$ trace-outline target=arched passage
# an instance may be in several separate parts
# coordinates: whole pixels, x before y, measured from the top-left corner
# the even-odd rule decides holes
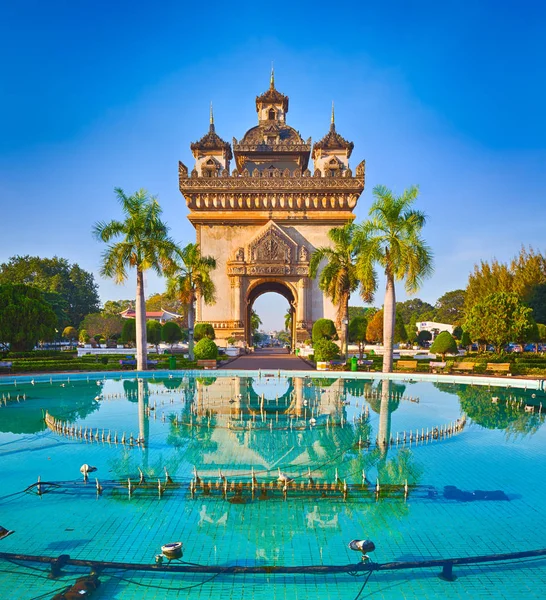
[[[250,347],[252,344],[251,315],[253,306],[256,299],[264,294],[272,292],[277,293],[284,297],[288,302],[292,314],[291,349],[295,349],[296,331],[297,295],[295,288],[288,282],[277,280],[261,280],[250,285],[247,292],[245,318],[244,326],[245,332],[245,341]]]

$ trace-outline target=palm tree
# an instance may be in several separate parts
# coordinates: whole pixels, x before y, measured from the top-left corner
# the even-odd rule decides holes
[[[216,262],[214,258],[209,256],[201,256],[199,244],[190,243],[178,252],[178,258],[174,270],[170,275],[167,284],[167,296],[178,299],[187,306],[189,337],[189,350],[190,360],[194,359],[193,347],[194,341],[195,303],[198,297],[202,298],[206,304],[213,304],[215,300],[216,289],[210,274],[212,270],[216,268]]]
[[[369,211],[370,219],[359,226],[355,236],[355,243],[358,248],[357,268],[358,278],[372,300],[377,286],[376,262],[384,271],[386,279],[386,288],[384,304],[384,314],[383,339],[384,343],[383,372],[391,372],[395,318],[395,280],[405,280],[405,288],[408,293],[414,293],[418,290],[423,279],[433,272],[431,251],[420,235],[426,220],[425,214],[411,208],[418,195],[418,186],[413,186],[406,190],[398,197],[384,186],[376,186],[373,191],[375,199]]]
[[[348,223],[344,226],[331,229],[328,233],[328,237],[333,243],[333,247],[318,247],[311,256],[309,269],[311,277],[316,278],[323,259],[327,261],[322,269],[319,280],[319,288],[323,290],[337,308],[336,326],[340,335],[342,354],[346,346],[348,311],[348,304],[351,293],[357,290],[359,286],[355,265],[356,251],[353,241],[356,226],[352,223]],[[363,291],[363,296],[366,300],[366,295]]]
[[[289,333],[292,329],[292,312],[290,308],[286,311],[284,318],[284,322],[285,330],[289,331]]]
[[[112,278],[118,283],[123,283],[127,278],[127,268],[135,268],[137,273],[135,310],[136,317],[137,368],[144,371],[147,367],[146,318],[144,288],[144,271],[151,268],[160,275],[172,264],[173,256],[177,250],[177,245],[168,235],[169,228],[160,218],[162,210],[156,197],[150,196],[146,190],[142,189],[130,196],[126,195],[121,188],[114,188],[117,198],[125,215],[125,221],[97,222],[93,227],[93,236],[109,245],[102,255],[101,275]],[[123,239],[114,243],[109,243],[119,236]]]

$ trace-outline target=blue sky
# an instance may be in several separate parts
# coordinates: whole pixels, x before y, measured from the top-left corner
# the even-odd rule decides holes
[[[331,100],[336,102],[336,129],[355,144],[351,165],[367,159],[366,188],[356,210],[357,220],[366,218],[374,186],[382,183],[397,192],[414,183],[421,187],[418,207],[429,215],[424,234],[435,254],[435,273],[416,295],[432,303],[446,291],[464,287],[475,263],[482,259],[510,260],[524,243],[545,252],[546,196],[546,5],[542,2],[423,2],[257,3],[107,2],[3,2],[0,18],[0,158],[0,262],[16,254],[62,256],[95,273],[103,300],[134,296],[133,280],[121,287],[98,276],[101,247],[90,235],[93,222],[121,217],[112,189],[118,186],[129,192],[143,187],[159,197],[174,238],[184,245],[195,238],[177,182],[177,160],[192,164],[189,145],[207,131],[209,101],[214,103],[216,130],[228,142],[256,124],[254,97],[267,89],[271,62],[275,64],[277,88],[290,97],[289,124],[316,141],[328,131]],[[268,294],[256,303],[266,328],[278,327],[285,306]],[[147,294],[163,290],[163,281],[149,276]],[[381,304],[381,287],[375,305]]]

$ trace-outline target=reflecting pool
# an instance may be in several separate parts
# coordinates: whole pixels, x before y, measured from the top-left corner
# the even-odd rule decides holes
[[[454,567],[455,582],[439,579],[440,569],[334,573],[327,567],[362,563],[361,554],[347,547],[352,539],[371,539],[377,547],[369,558],[378,563],[468,557],[545,548],[546,437],[542,407],[546,399],[540,390],[407,380],[330,378],[275,372],[239,377],[226,372],[189,375],[173,372],[136,379],[127,374],[63,377],[0,385],[0,525],[16,533],[0,540],[0,552],[134,564],[169,563],[161,554],[163,544],[182,541],[184,555],[170,564],[241,567],[238,574],[141,572],[129,567],[103,571],[94,598],[211,598],[364,598],[542,598],[546,592],[546,560],[540,558]],[[59,579],[48,579],[48,565],[1,560],[0,598],[50,598],[90,569],[65,566]],[[246,566],[302,567],[300,574],[245,573]],[[309,565],[325,566],[324,573],[305,572]]]

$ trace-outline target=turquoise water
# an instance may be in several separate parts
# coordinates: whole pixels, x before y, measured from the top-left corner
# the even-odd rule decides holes
[[[232,376],[127,378],[59,378],[0,386],[0,524],[16,533],[0,541],[0,551],[132,563],[153,563],[165,542],[183,541],[185,562],[207,565],[339,565],[357,563],[361,557],[347,547],[353,538],[369,538],[377,545],[372,560],[384,562],[481,555],[544,548],[545,542],[546,453],[544,415],[538,410],[545,397],[535,390],[413,381],[295,377],[266,373],[246,378]],[[95,598],[265,598],[357,598],[367,577],[348,575],[213,575],[149,574],[127,570],[103,573]],[[360,598],[540,598],[546,591],[546,560],[455,567],[456,581],[449,583],[437,578],[439,569],[372,573]],[[46,565],[0,562],[0,598],[48,598],[87,571],[66,567],[62,579],[48,580]],[[462,492],[501,491],[491,500],[476,500],[467,495],[445,497],[445,485]],[[45,412],[65,424],[65,432],[54,431],[43,422]],[[84,462],[97,468],[85,483],[79,469]],[[278,481],[279,471],[291,479],[284,492]],[[41,495],[36,494],[38,477],[44,482]],[[387,446],[377,443],[379,437],[393,441]],[[458,423],[449,436],[442,432]],[[95,476],[103,489],[97,495]],[[200,483],[193,489],[196,473]]]

